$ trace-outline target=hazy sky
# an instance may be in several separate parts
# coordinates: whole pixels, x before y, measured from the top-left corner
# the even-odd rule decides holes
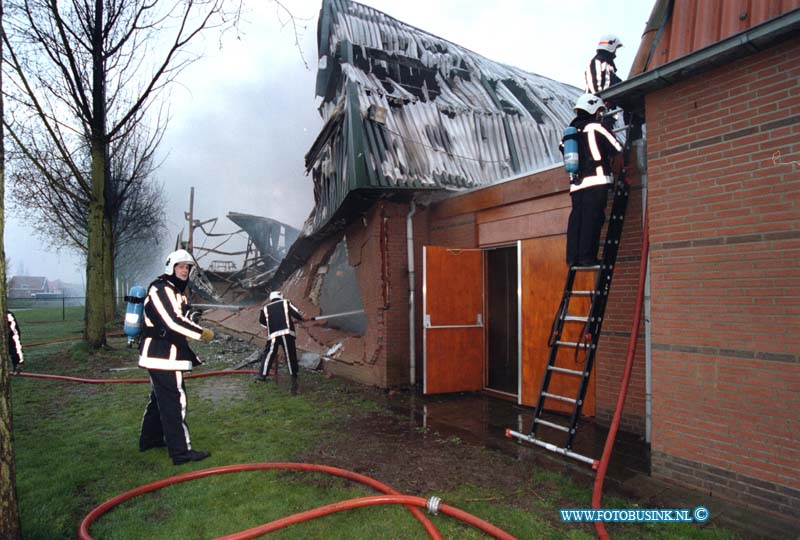
[[[267,216],[300,228],[313,205],[312,182],[304,170],[304,156],[322,125],[317,109],[320,100],[314,96],[317,61],[316,26],[321,0],[283,0],[304,28],[300,30],[301,48],[309,69],[304,64],[286,16],[267,0],[246,0],[248,7],[238,40],[231,35],[218,47],[215,39],[208,39],[204,57],[185,71],[170,95],[171,120],[161,148],[163,164],[157,173],[168,200],[169,247],[183,228],[186,239],[184,212],[188,210],[190,187],[195,186],[195,219],[219,218],[214,232],[233,232],[237,227],[224,216],[230,211]],[[624,44],[617,57],[618,72],[626,79],[653,2],[632,0],[578,0],[568,3],[558,0],[366,0],[362,2],[397,19],[469,49],[488,58],[583,88],[583,71],[603,33],[616,33]],[[13,214],[6,213],[5,250],[11,261],[9,276],[23,272],[81,284],[85,280],[80,258],[47,245]],[[202,234],[195,244],[203,244]]]

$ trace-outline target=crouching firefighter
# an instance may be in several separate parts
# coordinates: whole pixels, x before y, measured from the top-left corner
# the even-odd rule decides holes
[[[288,367],[291,377],[291,394],[297,394],[298,378],[298,366],[296,348],[296,334],[293,320],[306,321],[306,317],[292,302],[284,298],[278,290],[270,293],[268,304],[262,307],[259,317],[260,325],[266,329],[267,335],[267,341],[257,381],[265,381],[268,374],[277,355],[278,347],[282,346],[288,361]]]
[[[186,250],[177,250],[169,255],[166,262],[164,273],[149,285],[143,307],[144,316],[140,346],[139,366],[148,370],[151,383],[151,394],[143,417],[139,445],[140,451],[166,446],[174,465],[205,459],[211,453],[192,449],[187,421],[187,396],[185,391],[184,374],[202,363],[189,346],[187,339],[211,341],[214,335],[212,330],[202,327],[188,317],[189,307],[185,293],[194,259]]]

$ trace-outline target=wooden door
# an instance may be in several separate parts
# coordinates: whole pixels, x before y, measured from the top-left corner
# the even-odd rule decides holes
[[[477,391],[483,388],[483,262],[481,249],[454,249],[427,245],[423,249],[423,296],[424,330],[423,334],[424,366],[424,394],[431,394],[464,391]]]
[[[548,341],[553,321],[559,306],[567,273],[565,261],[565,235],[522,240],[521,259],[522,287],[522,355],[520,404],[536,406],[549,354]],[[579,377],[553,372],[548,391],[554,394],[575,398],[578,392]],[[557,366],[575,370],[583,370],[584,351],[580,352],[576,360],[574,349],[560,347],[556,362]],[[595,378],[593,369],[582,411],[582,415],[595,416]],[[591,272],[577,272],[573,290],[593,290],[595,273]],[[587,315],[589,307],[589,298],[573,297],[567,313],[574,315]],[[562,341],[577,341],[582,329],[582,323],[567,322],[562,333]],[[571,404],[550,399],[545,404],[546,409],[571,413]]]

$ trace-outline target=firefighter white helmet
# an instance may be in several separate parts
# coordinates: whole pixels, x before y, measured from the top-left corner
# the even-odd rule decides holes
[[[187,250],[179,249],[169,254],[165,264],[164,274],[170,275],[174,275],[174,265],[180,263],[185,263],[191,265],[195,264],[194,258],[192,256]]]
[[[617,49],[623,46],[623,45],[619,38],[612,34],[606,34],[601,37],[598,43],[597,49],[607,51],[611,53],[616,53]]]
[[[269,297],[269,301],[282,300],[283,298],[282,293],[279,291],[274,291],[270,293]]]
[[[574,110],[582,110],[593,115],[602,109],[606,108],[604,103],[601,98],[590,93],[587,93],[580,96],[575,103]]]

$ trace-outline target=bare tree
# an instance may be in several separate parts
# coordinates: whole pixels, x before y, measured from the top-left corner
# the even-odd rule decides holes
[[[106,206],[110,230],[104,237],[110,240],[110,259],[114,264],[112,275],[116,274],[118,254],[138,242],[143,247],[142,241],[152,244],[164,230],[165,204],[162,185],[155,182],[154,175],[158,165],[154,161],[154,153],[160,141],[161,130],[156,136],[145,136],[142,132],[144,128],[140,125],[136,131],[129,132],[125,137],[112,141],[109,154],[108,186],[106,190]],[[30,219],[39,235],[49,240],[53,245],[78,250],[86,255],[88,251],[88,223],[89,199],[61,162],[55,158],[37,165],[19,149],[11,153],[13,166],[10,175],[13,201],[19,214]],[[42,154],[55,156],[57,151],[50,142],[50,149]],[[54,178],[63,189],[51,189]],[[106,302],[106,309],[114,309],[114,302]],[[115,290],[107,289],[106,296],[115,296]],[[40,172],[44,167],[50,171],[45,175]],[[107,318],[113,317],[114,313],[108,313]]]
[[[86,319],[85,338],[92,348],[105,344],[104,326],[110,316],[107,302],[113,301],[113,223],[107,196],[111,182],[109,153],[111,142],[125,137],[147,121],[149,110],[157,98],[183,69],[199,57],[189,52],[187,45],[200,35],[210,30],[223,31],[236,23],[242,0],[135,0],[121,1],[93,0],[62,2],[54,0],[8,0],[3,38],[8,54],[3,58],[9,84],[4,90],[11,111],[2,118],[9,135],[21,152],[48,181],[47,189],[65,194],[77,185],[86,205]]]

